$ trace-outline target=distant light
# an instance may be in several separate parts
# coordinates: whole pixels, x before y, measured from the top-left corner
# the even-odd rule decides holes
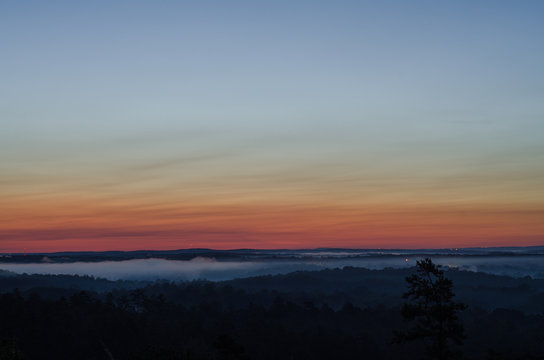
[[[405,258],[405,262],[408,262],[410,260],[407,258]]]

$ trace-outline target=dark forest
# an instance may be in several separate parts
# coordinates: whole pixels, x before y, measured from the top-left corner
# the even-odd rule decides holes
[[[85,276],[49,275],[18,275],[6,272],[0,277],[0,315],[1,359],[273,359],[425,359],[426,339],[398,344],[394,339],[394,333],[408,329],[412,325],[400,314],[405,300],[401,295],[408,289],[404,278],[414,273],[415,269],[369,270],[349,267],[336,269],[215,282],[200,281],[184,282],[157,281],[153,282],[113,281]],[[464,328],[465,338],[462,344],[454,347],[458,358],[471,359],[544,359],[544,281],[528,277],[520,279],[454,270],[445,271],[447,279],[452,279],[455,298],[467,304],[467,308],[459,313],[459,321]]]

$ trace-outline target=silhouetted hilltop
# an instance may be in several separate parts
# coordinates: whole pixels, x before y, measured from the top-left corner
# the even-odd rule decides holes
[[[299,259],[303,258],[312,259],[360,258],[377,257],[428,256],[438,257],[443,256],[523,256],[544,255],[544,246],[533,246],[531,247],[509,247],[426,249],[355,249],[333,248],[299,249],[295,250],[285,249],[246,249],[218,250],[203,248],[182,249],[174,250],[148,250],[126,251],[99,251],[39,253],[5,253],[0,255],[0,263],[31,263],[54,262],[58,263],[75,262],[124,261],[126,260],[155,258],[173,260],[190,260],[196,257],[204,257],[222,260],[239,260],[243,261],[254,260],[287,259]]]
[[[371,270],[363,268],[346,267],[342,269],[328,269],[317,271],[298,271],[287,274],[258,276],[211,283],[206,281],[187,281],[175,282],[163,280],[157,281],[134,281],[120,280],[114,281],[90,276],[58,275],[39,275],[17,274],[6,271],[0,272],[0,292],[7,292],[16,288],[25,293],[35,292],[42,293],[47,292],[48,297],[54,297],[57,292],[61,296],[83,290],[100,293],[116,290],[131,290],[142,288],[151,293],[160,292],[168,296],[169,292],[161,288],[166,283],[170,289],[183,289],[194,284],[213,284],[218,287],[227,286],[241,290],[250,295],[275,292],[284,294],[291,299],[313,299],[317,304],[339,309],[346,301],[358,306],[369,306],[382,305],[390,307],[398,306],[402,300],[401,296],[405,289],[404,278],[413,272],[414,268],[398,269]],[[518,278],[451,269],[446,272],[447,276],[453,280],[458,299],[473,306],[485,309],[508,308],[531,313],[544,312],[544,279]],[[177,301],[175,296],[171,296],[171,301]],[[271,301],[270,295],[267,301]]]

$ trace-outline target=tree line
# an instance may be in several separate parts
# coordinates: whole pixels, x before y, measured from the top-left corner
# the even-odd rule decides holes
[[[544,359],[544,316],[506,309],[484,310],[465,306],[455,301],[452,283],[432,262],[422,262],[407,280],[408,285],[402,305],[374,304],[370,306],[357,306],[346,300],[341,307],[333,308],[319,300],[321,295],[313,293],[297,294],[274,291],[249,292],[228,285],[205,282],[186,284],[162,283],[136,289],[119,289],[101,293],[82,291],[57,298],[48,298],[51,289],[37,288],[32,292],[9,291],[0,295],[0,359],[193,359],[256,359],[419,359],[423,358],[508,359]]]

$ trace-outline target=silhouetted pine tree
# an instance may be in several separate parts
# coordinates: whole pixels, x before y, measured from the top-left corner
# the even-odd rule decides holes
[[[458,345],[462,343],[464,337],[464,329],[457,316],[457,311],[466,309],[466,305],[452,301],[455,295],[452,290],[452,281],[446,278],[443,271],[428,258],[417,262],[416,273],[406,278],[408,285],[408,290],[403,296],[407,301],[403,306],[401,312],[405,319],[416,322],[414,326],[406,332],[395,331],[395,342],[401,342],[424,339],[429,342],[427,348],[427,356],[432,359],[453,359],[459,357],[460,353],[452,351],[449,345],[450,341]]]

